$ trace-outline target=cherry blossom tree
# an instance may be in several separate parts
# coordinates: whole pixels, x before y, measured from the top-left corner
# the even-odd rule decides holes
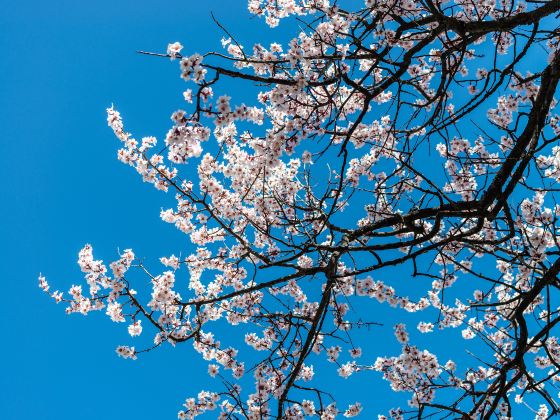
[[[129,249],[108,265],[95,258],[90,244],[81,249],[78,260],[86,285],[73,285],[67,294],[53,291],[42,275],[39,286],[72,313],[104,312],[115,322],[124,324],[132,337],[154,333],[153,344],[143,347],[123,345],[115,351],[129,360],[164,344],[191,343],[216,381],[216,389],[186,399],[178,418],[193,418],[204,413],[221,418],[332,418],[358,416],[370,400],[342,406],[334,389],[313,378],[316,369],[333,369],[343,378],[375,370],[380,383],[403,396],[402,406],[381,414],[378,418],[549,418],[560,413],[560,340],[556,334],[560,318],[560,204],[556,203],[560,173],[560,122],[554,97],[560,77],[560,0],[474,0],[249,0],[249,13],[264,18],[269,27],[296,22],[293,38],[266,45],[242,45],[224,26],[223,50],[197,54],[175,41],[162,53],[146,53],[171,59],[186,83],[184,110],[176,110],[165,138],[146,137],[138,140],[125,130],[119,110],[108,108],[108,123],[122,144],[117,158],[137,171],[144,181],[176,198],[176,207],[161,211],[161,220],[175,225],[191,241],[189,246],[149,267]],[[413,336],[434,336],[448,331],[470,351],[471,357],[445,361],[436,349],[414,343]],[[380,323],[372,329],[392,329],[402,349],[400,354],[385,354],[385,348],[353,340],[356,331],[367,323]],[[399,310],[409,321],[396,323],[375,316],[384,304]],[[247,98],[230,97],[233,82],[258,93]],[[229,345],[223,324],[245,337],[242,346]]]

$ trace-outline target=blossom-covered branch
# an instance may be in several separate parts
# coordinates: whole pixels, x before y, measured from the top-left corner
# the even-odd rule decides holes
[[[380,414],[378,418],[511,418],[515,415],[544,419],[560,413],[558,386],[560,375],[559,311],[560,205],[555,203],[560,177],[560,118],[555,112],[560,63],[558,18],[560,1],[470,0],[368,0],[350,10],[330,0],[249,0],[249,12],[262,17],[270,27],[298,18],[301,30],[286,41],[246,48],[227,33],[220,52],[184,53],[181,43],[170,43],[166,53],[148,53],[178,62],[181,76],[187,83],[185,110],[177,110],[160,149],[156,137],[136,138],[125,130],[120,112],[109,107],[108,123],[122,144],[117,158],[137,171],[144,181],[176,196],[176,207],[161,211],[161,218],[188,236],[191,244],[184,257],[162,256],[163,272],[151,270],[128,249],[108,267],[94,256],[88,244],[78,256],[89,290],[73,285],[67,297],[56,290],[51,297],[68,303],[68,313],[102,310],[115,322],[127,322],[132,338],[150,328],[156,336],[142,351],[126,345],[116,349],[119,355],[128,359],[166,343],[190,342],[209,364],[208,373],[222,380],[222,388],[187,399],[178,418],[190,418],[217,409],[221,418],[286,418],[358,416],[368,400],[341,406],[335,391],[313,379],[315,369],[328,369],[330,361],[342,378],[370,370],[379,371],[394,391],[407,393],[402,407]],[[458,327],[457,340],[464,340],[472,356],[443,362],[436,347],[421,349],[410,331],[435,335]],[[359,308],[367,305],[368,324],[393,329],[402,353],[389,356],[368,342],[357,344],[352,332],[364,324]],[[412,322],[394,324],[378,318],[376,308],[388,304]],[[244,332],[242,347],[220,336],[224,324]],[[133,279],[139,275],[150,279],[149,291]],[[46,279],[40,276],[40,287],[51,293]],[[251,374],[254,389],[244,389]]]

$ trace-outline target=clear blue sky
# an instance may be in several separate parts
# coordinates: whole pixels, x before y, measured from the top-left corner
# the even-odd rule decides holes
[[[113,348],[129,341],[125,328],[119,328],[102,315],[66,316],[62,305],[56,306],[36,286],[39,271],[47,275],[54,286],[64,290],[82,278],[75,262],[79,249],[87,242],[93,243],[99,255],[108,260],[116,255],[117,248],[133,247],[139,254],[153,258],[179,251],[185,239],[174,228],[159,221],[159,208],[166,205],[164,196],[142,182],[130,169],[116,161],[117,141],[106,124],[105,110],[113,101],[123,110],[130,130],[147,135],[166,133],[171,112],[182,104],[181,90],[184,86],[178,76],[178,67],[165,60],[136,55],[138,49],[165,51],[168,42],[181,40],[185,45],[218,48],[220,36],[210,17],[211,10],[234,30],[246,27],[248,15],[243,2],[233,6],[229,1],[160,1],[104,0],[89,2],[71,0],[33,1],[4,2],[0,16],[0,130],[1,178],[0,232],[2,295],[0,323],[3,333],[0,348],[0,419],[137,419],[174,418],[182,402],[206,383],[205,366],[188,346],[153,353],[133,364],[117,357]]]
[[[182,251],[187,238],[159,219],[159,208],[168,206],[171,199],[142,182],[133,171],[115,160],[118,142],[106,124],[105,109],[114,102],[124,116],[127,129],[138,135],[163,135],[169,127],[169,115],[184,104],[181,93],[184,88],[175,62],[136,54],[136,50],[164,51],[168,42],[181,41],[188,53],[219,49],[221,33],[210,18],[211,11],[240,39],[257,41],[265,25],[247,14],[245,0],[163,1],[101,0],[90,2],[70,0],[4,2],[0,20],[0,131],[1,177],[0,236],[2,297],[0,323],[3,338],[0,347],[0,419],[139,419],[174,418],[184,399],[202,388],[219,389],[219,383],[207,381],[206,365],[187,344],[174,349],[166,347],[132,362],[118,358],[113,350],[117,344],[132,344],[125,327],[113,324],[102,314],[65,316],[63,305],[56,306],[37,287],[37,273],[46,274],[53,287],[66,291],[71,284],[80,282],[82,277],[76,262],[78,250],[86,243],[93,243],[96,257],[108,260],[116,256],[117,248],[133,248],[138,255],[153,259]],[[362,397],[370,415],[405,401],[405,395],[395,396],[376,373],[357,375],[344,383],[344,398]],[[374,332],[361,334],[392,355],[399,353],[395,340],[383,341]]]

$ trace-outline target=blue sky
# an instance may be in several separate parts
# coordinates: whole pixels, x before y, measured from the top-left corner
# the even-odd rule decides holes
[[[5,420],[34,418],[61,419],[174,418],[182,402],[206,383],[205,367],[188,345],[174,350],[168,348],[132,363],[116,357],[114,346],[127,342],[126,328],[116,328],[104,315],[66,317],[63,307],[54,305],[37,287],[37,273],[43,272],[55,286],[64,290],[82,278],[75,262],[80,248],[89,241],[104,260],[115,257],[117,248],[133,247],[139,254],[154,258],[177,251],[186,239],[172,227],[161,222],[158,213],[166,197],[141,182],[133,172],[115,159],[118,142],[106,124],[105,110],[113,102],[122,109],[131,131],[144,134],[163,134],[168,128],[169,115],[182,103],[178,68],[167,61],[138,55],[136,49],[164,51],[169,41],[181,40],[185,45],[218,48],[220,36],[210,17],[211,10],[234,30],[244,28],[248,17],[244,5],[223,1],[113,1],[79,2],[71,0],[33,1],[5,2],[0,19],[0,44],[3,56],[0,62],[0,141],[2,188],[0,238],[3,295],[0,322],[4,335],[0,349],[0,417]]]
[[[103,314],[66,316],[63,305],[56,306],[37,288],[37,274],[44,273],[53,287],[66,291],[71,284],[80,282],[82,277],[75,260],[84,243],[93,243],[96,258],[112,260],[119,249],[133,248],[137,255],[152,259],[184,250],[187,238],[159,219],[160,208],[169,206],[173,199],[142,183],[134,171],[115,160],[118,142],[106,124],[105,109],[114,102],[125,118],[126,128],[137,136],[163,135],[169,127],[171,112],[185,105],[181,94],[186,85],[180,80],[176,63],[136,54],[135,50],[164,51],[168,42],[181,41],[188,53],[219,49],[222,34],[212,21],[210,11],[240,39],[260,41],[259,31],[267,30],[263,22],[250,17],[246,10],[246,1],[211,0],[203,2],[168,0],[163,1],[101,0],[94,2],[55,0],[6,2],[0,17],[0,141],[2,189],[0,235],[2,297],[0,325],[4,335],[0,349],[0,419],[133,419],[174,418],[184,399],[202,388],[219,390],[219,383],[207,380],[206,366],[189,345],[160,349],[132,362],[118,358],[113,349],[120,344],[132,344],[125,328],[111,323]],[[394,395],[376,373],[368,373],[344,382],[343,398],[362,397],[370,415],[405,400],[404,395]],[[359,332],[365,339],[380,345],[376,330]],[[382,347],[391,355],[399,353],[397,343],[383,341]],[[451,354],[460,348],[461,342],[443,349]],[[325,380],[336,381],[329,372]],[[380,308],[380,316],[390,313]]]

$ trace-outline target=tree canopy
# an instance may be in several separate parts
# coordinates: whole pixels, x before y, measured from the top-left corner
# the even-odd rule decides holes
[[[216,389],[187,398],[178,418],[191,418],[204,413],[223,418],[286,418],[357,416],[369,401],[337,406],[337,391],[314,377],[316,370],[333,369],[343,377],[378,371],[376,387],[389,386],[403,397],[401,406],[380,415],[380,419],[429,418],[547,418],[559,414],[560,346],[556,332],[560,317],[560,252],[559,235],[560,125],[554,97],[560,77],[559,1],[475,0],[367,0],[363,2],[320,0],[249,0],[249,13],[265,18],[267,25],[294,24],[293,38],[267,44],[243,45],[220,23],[223,50],[198,53],[173,42],[165,53],[147,52],[173,60],[186,84],[184,109],[173,112],[171,128],[161,141],[149,136],[137,140],[126,128],[116,108],[108,108],[108,123],[122,144],[117,159],[135,169],[145,182],[176,197],[176,207],[161,211],[161,220],[175,225],[190,240],[178,256],[161,256],[162,270],[127,249],[108,265],[94,258],[91,245],[84,246],[77,259],[87,284],[72,286],[67,294],[54,291],[41,275],[40,286],[71,313],[105,312],[114,322],[127,323],[130,336],[153,333],[153,345],[117,347],[118,355],[132,360],[161,345],[191,343],[209,365],[208,374],[217,378]],[[414,343],[413,331],[429,336],[449,333],[470,353],[449,361],[438,358],[438,349]],[[370,339],[377,329],[392,329],[403,351],[389,356],[376,340],[354,340],[356,330],[371,325]],[[378,316],[384,304],[403,314],[397,321]],[[247,89],[243,98],[231,97],[230,86],[242,83]],[[232,345],[227,330],[245,337],[242,345]]]

